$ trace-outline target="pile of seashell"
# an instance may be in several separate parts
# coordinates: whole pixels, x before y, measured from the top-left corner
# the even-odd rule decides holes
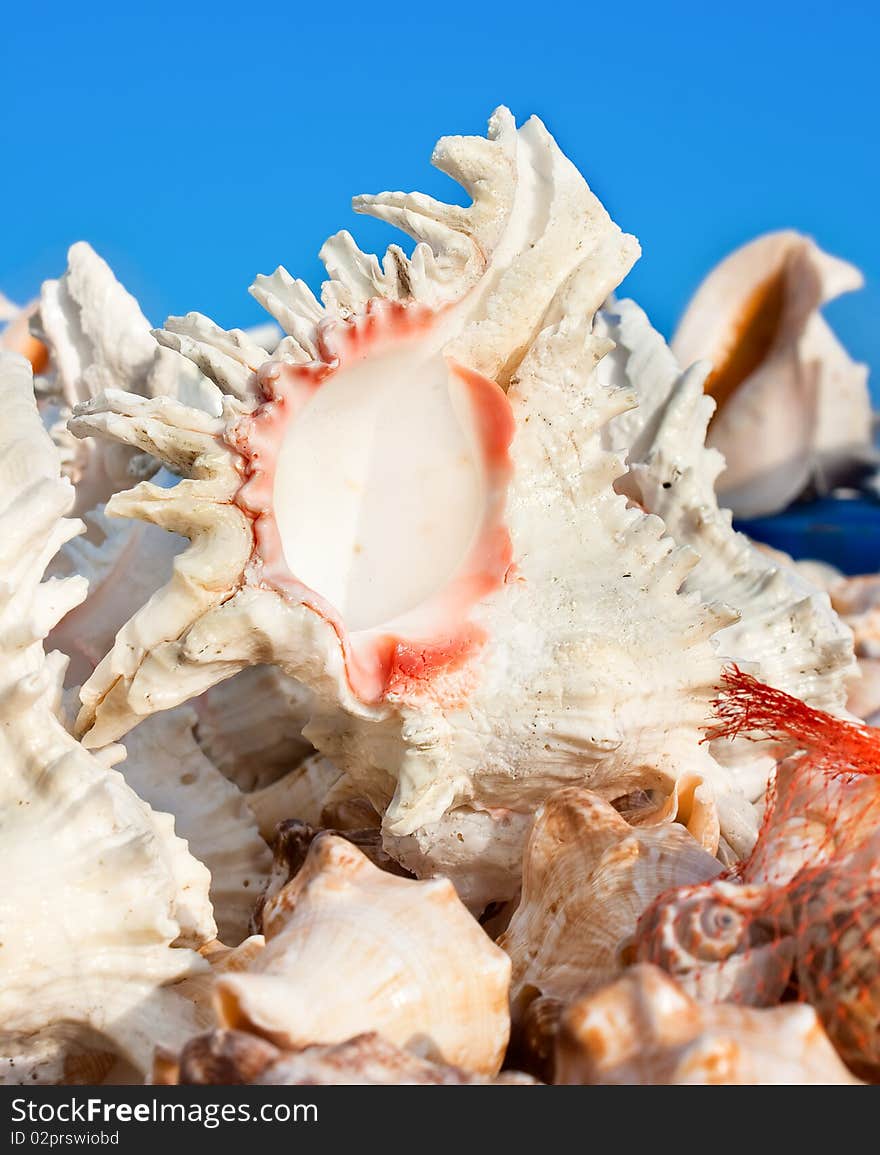
[[[855,582],[769,554],[732,529],[731,515],[777,511],[809,486],[827,486],[873,454],[866,370],[850,361],[818,310],[825,301],[861,283],[858,272],[794,232],[766,235],[729,257],[704,281],[669,348],[635,303],[612,295],[639,255],[538,120],[520,126],[500,108],[485,138],[443,138],[433,161],[469,193],[467,208],[404,192],[357,197],[353,207],[398,227],[417,241],[410,255],[392,244],[381,263],[341,231],[321,251],[329,276],[319,299],[282,267],[250,288],[280,328],[226,331],[194,312],[154,331],[105,263],[84,243],[70,249],[68,270],[22,311],[0,300],[7,326],[0,338],[0,809],[3,843],[0,913],[0,1072],[11,1083],[856,1083],[871,1076],[880,1010],[861,1033],[831,1030],[821,973],[798,979],[796,931],[756,933],[768,886],[805,885],[790,822],[761,826],[769,784],[784,790],[791,751],[778,736],[713,731],[715,705],[732,663],[786,700],[843,719],[880,712],[880,578]],[[702,967],[738,918],[749,928],[751,952]],[[880,1008],[879,953],[860,960],[859,1005]],[[828,791],[816,782],[794,807],[803,824]],[[819,881],[833,901],[836,877],[829,866]]]

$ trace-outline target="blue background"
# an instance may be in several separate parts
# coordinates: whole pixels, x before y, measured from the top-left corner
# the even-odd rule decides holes
[[[494,105],[507,102],[519,119],[539,113],[622,226],[640,237],[644,255],[625,286],[667,334],[702,275],[730,249],[765,230],[793,226],[864,268],[869,288],[832,305],[828,313],[854,355],[880,369],[880,333],[873,321],[880,305],[880,237],[876,211],[880,158],[877,145],[878,4],[838,0],[833,6],[783,2],[522,4],[496,4],[401,5],[192,3],[182,6],[17,4],[6,8],[0,33],[0,143],[2,147],[0,289],[17,300],[34,295],[42,278],[62,272],[69,243],[84,237],[108,260],[154,321],[195,308],[228,326],[258,323],[264,316],[245,291],[253,275],[283,264],[316,286],[321,278],[316,253],[326,235],[349,226],[364,248],[384,248],[391,231],[350,213],[352,193],[402,187],[455,198],[454,185],[427,165],[434,140],[445,133],[481,133]]]

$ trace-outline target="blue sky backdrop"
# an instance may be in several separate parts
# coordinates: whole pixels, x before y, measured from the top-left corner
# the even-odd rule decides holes
[[[154,322],[195,308],[227,326],[257,323],[263,314],[245,291],[253,276],[282,264],[317,287],[321,277],[316,252],[328,234],[348,226],[364,248],[385,249],[391,230],[350,213],[352,194],[402,187],[454,198],[453,184],[427,164],[435,139],[449,133],[481,133],[495,104],[508,103],[518,118],[540,114],[621,226],[639,236],[644,255],[624,286],[667,335],[702,275],[729,250],[765,230],[795,226],[866,271],[868,288],[833,305],[828,313],[854,354],[874,365],[875,395],[880,397],[880,235],[876,220],[878,176],[878,4],[843,0],[828,4],[741,0],[735,5],[684,2],[446,4],[429,6],[278,3],[22,4],[7,7],[0,32],[0,129],[5,174],[0,184],[0,289],[18,300],[34,295],[42,279],[62,272],[69,243],[84,237],[108,260]]]

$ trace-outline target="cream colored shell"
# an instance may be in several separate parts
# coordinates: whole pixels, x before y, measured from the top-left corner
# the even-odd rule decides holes
[[[29,364],[16,355],[0,355],[0,636],[0,815],[4,832],[0,915],[0,1046],[5,1054],[4,1077],[18,1082],[57,1081],[63,1077],[93,1081],[118,1057],[137,1070],[147,1071],[154,1041],[177,1045],[196,1027],[188,1003],[169,985],[205,967],[192,948],[214,937],[215,928],[208,896],[208,874],[175,835],[171,817],[152,811],[123,781],[76,742],[57,720],[64,663],[58,654],[44,655],[43,640],[57,620],[86,594],[82,580],[42,582],[43,571],[59,546],[82,527],[65,516],[73,501],[71,485],[60,477],[58,456],[37,414]]]
[[[557,1084],[674,1085],[854,1085],[860,1082],[846,1070],[824,1032],[813,1009],[800,1003],[764,1010],[725,1005],[701,1005],[682,992],[675,982],[655,967],[636,966],[614,984],[597,993],[575,1000],[563,1018],[556,1051],[556,1080]]]
[[[324,835],[314,841],[301,872],[267,903],[262,914],[267,946],[246,971],[219,976],[214,990],[219,1025],[251,1031],[283,1047],[295,1048],[314,1043],[339,1043],[362,1031],[374,1031],[418,1055],[485,1074],[497,1073],[503,1058],[510,1026],[507,1005],[510,962],[461,904],[449,882],[438,879],[419,883],[382,872],[344,838]]]
[[[509,113],[501,109],[491,121],[489,138],[448,138],[439,144],[434,161],[461,181],[474,200],[468,208],[444,205],[413,193],[357,199],[356,207],[399,225],[420,241],[410,260],[392,246],[382,267],[342,233],[327,243],[323,255],[331,275],[320,305],[283,270],[257,280],[253,290],[289,333],[276,351],[276,365],[317,365],[329,332],[363,314],[370,299],[445,309],[443,354],[502,383],[516,428],[505,518],[514,553],[508,581],[474,608],[474,623],[488,640],[462,676],[456,705],[444,705],[445,684],[423,697],[363,701],[345,677],[338,633],[304,602],[279,596],[262,581],[251,521],[235,504],[241,465],[229,442],[237,422],[259,404],[257,376],[266,352],[238,331],[226,333],[197,315],[170,321],[159,339],[190,356],[216,383],[217,418],[177,403],[110,391],[83,406],[70,426],[77,435],[106,435],[156,455],[187,478],[170,491],[143,484],[112,499],[109,511],[154,522],[193,539],[193,548],[176,559],[173,579],[119,633],[116,644],[84,688],[80,729],[91,748],[113,741],[148,713],[178,704],[249,664],[273,662],[313,691],[312,717],[304,735],[348,775],[381,813],[388,840],[414,839],[406,852],[426,874],[456,864],[456,884],[483,899],[482,870],[504,876],[511,849],[472,814],[517,813],[521,827],[550,790],[575,780],[612,799],[647,785],[672,798],[682,775],[703,781],[716,815],[705,827],[711,849],[720,830],[736,854],[750,848],[757,824],[747,800],[700,742],[720,668],[710,637],[734,615],[678,590],[697,559],[664,536],[662,522],[628,506],[612,487],[624,466],[601,445],[603,426],[634,403],[632,392],[606,387],[593,372],[610,343],[590,333],[595,310],[636,259],[636,242],[621,233],[537,120],[517,131]],[[476,836],[460,845],[459,811]]]
[[[851,464],[871,463],[871,409],[865,366],[852,361],[821,314],[820,308],[838,295],[862,287],[863,277],[853,266],[822,251],[812,240],[792,230],[762,235],[731,254],[708,275],[692,299],[672,341],[672,350],[683,366],[706,360],[714,367],[706,389],[719,399],[719,408],[709,432],[709,445],[721,451],[727,466],[719,481],[719,498],[740,517],[763,515],[783,509],[810,484],[828,490]]]
[[[626,966],[625,953],[642,914],[662,892],[715,878],[722,868],[681,825],[667,824],[633,827],[605,801],[585,790],[571,786],[552,795],[538,811],[525,854],[522,897],[509,926],[498,942],[512,958],[511,1000],[515,1019],[520,1019],[537,996],[567,1001],[578,991],[598,989],[619,976]]]
[[[271,851],[257,829],[257,823],[242,793],[208,759],[193,736],[197,717],[189,707],[181,707],[146,720],[125,738],[127,756],[119,768],[127,783],[150,805],[174,815],[177,834],[187,840],[190,851],[208,868],[211,877],[210,896],[220,938],[228,945],[238,944],[246,937],[254,905],[267,884],[271,862]]]

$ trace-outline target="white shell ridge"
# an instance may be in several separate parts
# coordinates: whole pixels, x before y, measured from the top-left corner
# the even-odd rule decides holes
[[[93,748],[119,737],[144,715],[178,704],[249,664],[274,663],[314,695],[305,736],[343,771],[381,814],[388,841],[415,837],[408,850],[425,874],[455,865],[457,885],[483,897],[482,865],[502,875],[511,847],[486,837],[492,814],[516,812],[520,828],[551,790],[576,780],[610,800],[646,786],[671,799],[683,775],[704,781],[716,812],[703,831],[712,850],[720,834],[741,853],[754,839],[756,820],[748,801],[700,742],[721,667],[710,638],[735,615],[679,590],[697,557],[665,537],[662,522],[628,506],[613,484],[625,467],[602,443],[603,427],[634,403],[633,391],[604,385],[593,370],[611,345],[591,331],[594,312],[636,259],[637,245],[619,230],[538,120],[517,129],[504,109],[490,123],[489,138],[446,138],[434,158],[474,197],[468,208],[440,204],[418,194],[387,193],[355,204],[407,230],[420,242],[409,260],[393,245],[381,265],[341,233],[322,250],[330,275],[319,304],[283,270],[255,282],[254,291],[289,333],[266,365],[256,347],[196,315],[171,321],[159,338],[186,352],[228,394],[218,418],[179,404],[110,391],[82,406],[70,426],[77,435],[108,435],[158,456],[186,478],[170,491],[143,484],[112,499],[109,512],[147,519],[192,539],[169,584],[121,629],[114,648],[84,687],[80,730]],[[457,821],[464,809],[471,841]]]
[[[649,512],[660,516],[674,540],[696,551],[700,560],[685,580],[684,589],[699,595],[703,601],[727,604],[737,611],[738,620],[716,634],[715,641],[720,656],[750,670],[765,683],[781,689],[819,709],[843,713],[856,671],[851,634],[832,608],[827,593],[734,530],[729,511],[721,508],[714,489],[724,463],[717,449],[706,445],[706,434],[716,402],[703,392],[708,366],[699,364],[683,372],[671,351],[635,302],[624,300],[610,302],[597,318],[597,331],[615,342],[615,348],[600,362],[596,372],[610,385],[635,389],[639,406],[615,418],[604,431],[609,446],[626,457],[628,471],[617,485]],[[775,764],[774,757],[746,741],[715,741],[711,747],[713,755],[726,766],[741,792],[754,801],[761,799]]]
[[[174,834],[170,816],[154,812],[129,789],[119,774],[104,767],[68,734],[56,717],[64,662],[43,652],[43,640],[57,620],[86,594],[81,579],[42,582],[44,569],[61,544],[80,530],[80,523],[65,518],[74,498],[69,482],[60,477],[58,456],[37,414],[28,362],[6,353],[0,359],[0,569],[0,812],[4,833],[2,902],[0,906],[0,1013],[3,1046],[14,1065],[10,1073],[20,1081],[73,1077],[76,1063],[94,1080],[99,1070],[83,1056],[118,1056],[141,1071],[148,1070],[153,1042],[181,1040],[195,1027],[186,1003],[167,986],[204,966],[191,949],[216,935],[208,897],[208,874]]]

